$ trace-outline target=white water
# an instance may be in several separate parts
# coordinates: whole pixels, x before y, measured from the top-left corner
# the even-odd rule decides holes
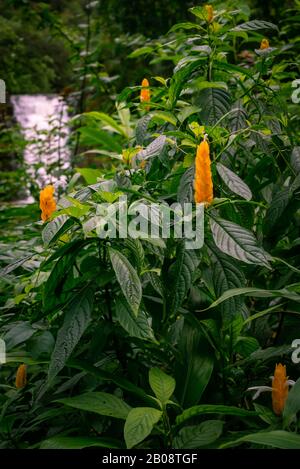
[[[67,183],[67,177],[63,174],[65,169],[69,168],[70,154],[67,144],[69,133],[67,107],[62,98],[57,95],[15,95],[11,97],[15,117],[20,126],[27,143],[24,152],[24,160],[29,176],[42,188],[49,184],[53,184],[57,190],[60,187],[64,188]],[[30,196],[25,202],[32,202]]]

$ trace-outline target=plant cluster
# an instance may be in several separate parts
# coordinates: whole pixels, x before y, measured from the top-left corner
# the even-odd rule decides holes
[[[176,66],[170,77],[148,75],[141,86],[130,86],[117,95],[115,113],[92,111],[81,114],[78,132],[88,154],[104,161],[100,168],[78,168],[60,200],[50,186],[41,195],[42,220],[33,224],[24,255],[5,265],[0,274],[11,294],[2,310],[0,327],[7,351],[7,364],[1,366],[1,401],[0,432],[3,448],[80,448],[94,446],[109,448],[226,448],[239,445],[254,447],[300,448],[300,393],[299,366],[291,360],[293,341],[299,338],[299,198],[300,176],[299,108],[291,101],[292,82],[296,77],[295,50],[283,41],[277,26],[267,21],[249,19],[249,8],[217,9],[208,6],[190,8],[195,21],[176,24],[164,40],[152,40],[134,53],[132,59],[149,55],[158,62],[168,57]],[[184,238],[99,238],[96,227],[100,203],[117,204],[125,194],[131,207],[138,202],[192,204],[204,203],[204,245],[199,249],[187,249]],[[253,401],[253,391],[254,387],[260,395]],[[269,388],[272,396],[260,392]]]

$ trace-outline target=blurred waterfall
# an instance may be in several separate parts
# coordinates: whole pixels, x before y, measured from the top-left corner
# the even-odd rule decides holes
[[[16,120],[20,126],[26,141],[28,142],[24,151],[24,162],[26,166],[28,174],[34,182],[36,182],[40,188],[44,187],[48,184],[53,184],[57,190],[60,187],[64,188],[67,183],[67,178],[63,173],[70,165],[70,152],[67,143],[69,135],[67,106],[63,99],[57,95],[13,95],[11,99]]]

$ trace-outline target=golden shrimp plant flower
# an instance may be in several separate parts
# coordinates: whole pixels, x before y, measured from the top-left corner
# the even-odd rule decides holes
[[[141,103],[145,102],[146,103],[150,102],[150,98],[149,81],[146,79],[148,78],[144,78],[141,85],[142,87],[140,95],[140,99]]]
[[[54,187],[51,185],[47,185],[44,189],[40,191],[40,208],[42,212],[41,215],[41,220],[46,221],[56,209],[56,202],[54,198]]]
[[[207,141],[205,136],[203,141],[198,145],[197,150],[195,164],[194,192],[194,197],[195,203],[203,203],[208,206],[213,200],[213,186],[211,170],[210,150],[209,145]]]
[[[17,389],[21,389],[25,387],[27,383],[27,365],[23,364],[22,364],[18,367],[16,375],[15,385]]]
[[[269,42],[270,41],[266,38],[262,39],[260,46],[260,50],[262,50],[266,49],[270,47]]]
[[[248,388],[247,391],[256,391],[253,397],[253,400],[257,398],[262,392],[268,391],[272,392],[272,406],[273,410],[276,415],[281,415],[284,409],[285,404],[287,399],[289,390],[289,386],[293,386],[296,382],[292,380],[289,380],[286,374],[286,366],[280,363],[275,366],[274,376],[271,377],[272,381],[272,386],[257,386]]]
[[[207,15],[207,22],[210,23],[212,22],[214,15],[213,7],[210,5],[205,5],[204,7],[206,11]]]

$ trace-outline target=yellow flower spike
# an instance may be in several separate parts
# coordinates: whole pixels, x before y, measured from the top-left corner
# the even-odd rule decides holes
[[[54,196],[54,187],[51,185],[47,185],[44,189],[40,191],[40,208],[42,212],[41,215],[41,220],[46,221],[56,209],[56,204],[53,194]]]
[[[146,102],[150,102],[150,98],[149,81],[145,78],[144,78],[141,85],[143,88],[141,89],[140,98],[141,103]]]
[[[283,411],[288,394],[289,389],[288,384],[288,378],[286,375],[286,367],[280,363],[275,366],[274,377],[272,381],[272,404],[273,410],[276,415],[281,415]]]
[[[195,163],[194,195],[195,203],[205,203],[205,205],[209,205],[213,199],[213,185],[211,171],[210,151],[208,142],[206,141],[206,137],[204,137],[204,140],[198,145]]]
[[[210,23],[211,23],[214,17],[214,13],[213,8],[211,5],[205,5],[204,7],[206,11],[207,15],[207,22]]]
[[[260,46],[260,50],[262,50],[266,49],[270,47],[269,42],[269,40],[265,38],[263,39],[262,40]]]
[[[25,387],[27,383],[27,365],[23,364],[21,364],[18,368],[16,376],[15,385],[17,389],[21,389]]]

